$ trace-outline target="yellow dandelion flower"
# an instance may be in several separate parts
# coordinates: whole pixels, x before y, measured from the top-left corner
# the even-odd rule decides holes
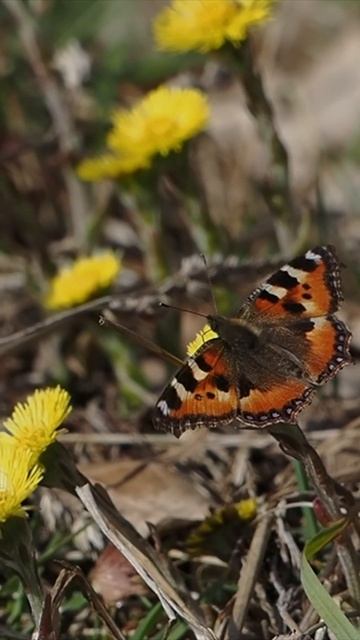
[[[210,340],[220,337],[217,333],[211,329],[210,325],[206,324],[198,333],[193,341],[190,342],[187,346],[187,356],[193,356],[196,351],[203,345]]]
[[[130,110],[119,110],[113,114],[113,129],[108,133],[107,144],[112,151],[126,157],[134,154],[134,150],[140,155],[147,159],[157,154],[167,155],[171,151],[178,151],[185,142],[203,130],[209,120],[209,106],[205,94],[195,89],[182,89],[162,86],[148,94]]]
[[[32,459],[32,452],[24,449],[13,439],[0,438],[0,523],[5,522],[9,517],[14,516],[25,517],[25,511],[21,503],[31,495],[37,487],[43,477],[44,471],[42,466],[37,464],[33,466]]]
[[[203,521],[188,537],[186,541],[186,545],[189,552],[193,555],[208,553],[214,554],[227,561],[233,552],[233,544],[247,534],[247,524],[256,516],[257,510],[256,499],[246,499],[235,503],[226,505],[216,510]]]
[[[254,518],[257,512],[257,503],[256,499],[251,498],[247,499],[244,499],[234,504],[235,509],[242,520],[249,520]]]
[[[89,181],[95,181],[105,179],[113,179],[118,177],[136,172],[137,170],[147,168],[150,163],[149,158],[134,156],[122,156],[108,153],[98,157],[88,158],[79,164],[77,168],[77,174],[82,180]]]
[[[114,282],[121,268],[121,262],[118,256],[109,250],[108,252],[90,257],[83,257],[76,260],[73,264],[62,269],[53,279],[50,284],[50,290],[45,300],[45,306],[50,309],[56,309],[69,308],[80,304],[91,298],[97,293],[107,288]]]
[[[191,50],[197,50],[204,52],[220,48],[227,40],[235,44],[246,38],[249,28],[258,23],[263,21],[269,16],[274,0],[172,0],[171,4],[160,12],[154,23],[154,34],[156,42],[159,48],[165,50],[179,52]]]
[[[265,21],[269,17],[274,0],[238,0],[240,8],[229,24],[226,31],[226,38],[235,44],[245,39],[247,36],[249,28],[254,25]]]
[[[67,391],[58,386],[55,388],[48,388],[40,390],[36,390],[32,395],[28,396],[25,402],[16,405],[10,418],[4,421],[4,426],[9,434],[0,434],[3,436],[2,441],[7,440],[15,441],[25,451],[30,451],[34,461],[36,461],[43,451],[56,440],[59,427],[69,414],[71,410],[70,401],[70,397]]]

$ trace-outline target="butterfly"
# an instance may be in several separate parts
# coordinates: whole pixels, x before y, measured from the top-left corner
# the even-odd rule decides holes
[[[216,314],[206,316],[211,331],[197,350],[188,357],[161,394],[153,413],[154,427],[174,433],[178,438],[186,429],[200,426],[217,427],[236,421],[252,428],[267,427],[279,422],[295,422],[298,414],[311,400],[315,389],[333,377],[342,367],[351,362],[349,347],[351,334],[343,322],[334,315],[342,299],[339,261],[332,246],[319,246],[294,259],[282,267],[249,295],[233,318]]]

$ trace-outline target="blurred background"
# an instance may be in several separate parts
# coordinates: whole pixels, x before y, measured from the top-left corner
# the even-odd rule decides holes
[[[87,474],[107,486],[120,510],[144,536],[149,534],[148,520],[157,526],[163,550],[177,563],[189,591],[199,593],[209,608],[224,607],[234,590],[234,574],[223,573],[243,524],[229,520],[227,549],[197,529],[212,511],[251,497],[274,495],[282,486],[291,494],[296,486],[290,463],[265,433],[195,431],[176,441],[171,434],[154,433],[150,409],[175,368],[140,343],[145,337],[181,358],[202,324],[197,317],[158,308],[160,299],[208,314],[212,307],[208,282],[200,254],[204,252],[220,311],[230,313],[260,280],[288,259],[319,244],[333,244],[342,263],[345,302],[340,314],[353,332],[352,350],[355,361],[360,349],[360,3],[354,0],[278,0],[269,19],[252,32],[242,50],[174,53],[159,50],[154,43],[152,22],[168,2],[158,0],[4,0],[0,1],[0,293],[0,413],[5,416],[36,387],[60,384],[70,392],[74,409],[63,438]],[[146,94],[164,83],[177,88],[193,87],[207,95],[210,113],[207,125],[178,152],[161,158],[147,171],[107,179],[83,180],[78,169],[83,160],[103,152],[115,109],[132,109]],[[41,553],[47,551],[42,574],[51,585],[57,573],[49,559],[64,558],[79,563],[108,603],[117,605],[116,615],[120,626],[129,633],[155,605],[148,591],[122,559],[116,571],[114,558],[98,560],[105,544],[94,525],[89,525],[76,501],[42,489],[33,521]],[[333,476],[356,481],[359,427],[359,370],[349,365],[320,392],[301,418]],[[44,301],[58,272],[78,258],[111,250],[121,262],[115,281],[79,302],[50,310]],[[82,597],[74,591],[65,605],[64,637],[83,637],[98,624],[98,637],[108,637]],[[11,582],[6,582],[5,596],[0,597],[2,624],[13,627],[20,639],[30,623]],[[110,307],[116,319],[138,333],[139,342],[98,323],[99,313]],[[261,627],[254,617],[246,637],[266,639]],[[269,622],[272,634],[285,631],[277,616]],[[193,561],[191,553],[219,558],[219,562]],[[300,603],[298,579],[289,580]],[[148,635],[155,638],[161,611]],[[196,544],[183,542],[194,531]],[[188,630],[179,627],[178,637],[187,637]]]

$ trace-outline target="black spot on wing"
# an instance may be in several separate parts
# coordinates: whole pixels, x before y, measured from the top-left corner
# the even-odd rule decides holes
[[[197,380],[195,378],[191,369],[187,364],[176,374],[176,380],[183,385],[186,390],[192,393],[196,388],[198,384]]]
[[[300,256],[291,261],[290,264],[294,268],[302,270],[309,273],[314,271],[317,267],[318,266],[316,261],[311,259],[309,259],[304,256]]]
[[[312,295],[308,293],[304,293],[306,294],[302,294],[302,298],[308,300],[312,299]]]
[[[208,399],[213,399],[215,398],[215,394],[212,392],[206,392],[206,395]]]
[[[271,293],[265,289],[261,289],[258,295],[258,298],[261,299],[268,301],[272,303],[277,303],[279,300],[278,296],[275,295]]]
[[[204,357],[200,353],[195,359],[195,361],[199,368],[204,372],[208,372],[212,370],[212,365],[207,362],[206,361]]]
[[[241,375],[237,383],[238,388],[240,397],[243,398],[249,396],[250,392],[254,387],[254,386],[248,378],[244,375]]]
[[[311,287],[308,283],[304,283],[302,286],[304,290],[310,290],[311,288]]]
[[[218,376],[214,376],[214,382],[218,390],[225,392],[228,392],[230,387],[230,383],[228,379],[225,376],[221,375],[216,375]]]
[[[291,324],[291,328],[294,333],[297,333],[304,334],[313,330],[314,326],[314,322],[310,319],[301,319]]]
[[[167,404],[170,410],[177,410],[181,407],[182,403],[180,398],[177,393],[175,388],[171,386],[169,386],[164,393],[162,398]]]
[[[269,284],[280,287],[284,288],[289,289],[293,288],[299,284],[298,280],[294,277],[289,274],[286,270],[281,270],[277,271],[279,272],[274,273],[268,281]]]
[[[300,303],[294,302],[288,301],[290,302],[284,302],[282,305],[285,311],[288,311],[289,313],[298,314],[302,313],[306,310],[305,306]]]

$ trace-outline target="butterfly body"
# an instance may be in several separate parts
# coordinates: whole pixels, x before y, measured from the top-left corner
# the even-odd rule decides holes
[[[350,361],[349,348],[350,333],[345,325],[333,314],[342,298],[338,260],[332,247],[317,247],[285,265],[249,296],[235,316],[229,318],[219,315],[208,315],[207,320],[216,337],[206,341],[188,358],[161,395],[154,412],[154,425],[180,435],[184,430],[202,425],[214,427],[236,421],[252,427],[263,427],[282,421],[293,422],[301,409],[309,402],[316,387],[335,375],[337,371]]]

